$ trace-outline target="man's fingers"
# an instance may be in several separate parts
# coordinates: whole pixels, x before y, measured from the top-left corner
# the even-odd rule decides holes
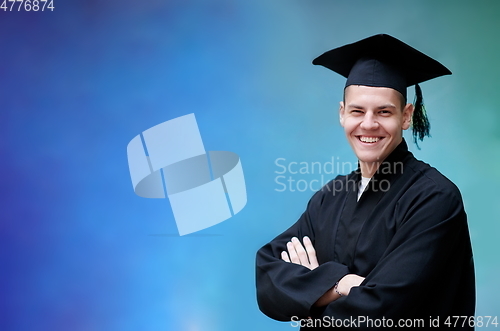
[[[290,262],[290,259],[287,252],[286,251],[282,251],[281,256],[282,260],[284,260],[286,262]]]
[[[311,269],[314,269],[319,266],[319,264],[317,260],[316,253],[312,243],[309,237],[305,236],[303,239],[304,246],[308,256]]]
[[[293,263],[301,265],[306,267],[312,270],[319,266],[316,255],[316,252],[310,239],[306,235],[303,239],[303,245],[297,237],[293,237],[286,245],[287,247],[287,252],[285,251],[281,252],[281,257],[284,261]]]
[[[297,237],[293,237],[291,241],[292,241],[293,244],[299,260],[299,263],[304,266],[309,267],[310,262],[309,261],[307,254],[302,244]]]
[[[287,244],[287,248],[289,257],[291,262],[297,264],[301,264],[293,243],[290,240]]]

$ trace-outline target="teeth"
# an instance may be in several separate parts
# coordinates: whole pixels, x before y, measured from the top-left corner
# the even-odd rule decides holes
[[[359,138],[362,142],[373,143],[374,143],[380,140],[380,138],[378,137],[366,137],[362,136]]]

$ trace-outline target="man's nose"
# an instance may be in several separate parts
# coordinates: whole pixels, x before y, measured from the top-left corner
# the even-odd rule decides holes
[[[373,113],[369,112],[365,114],[365,115],[362,122],[361,121],[360,127],[365,130],[374,130],[378,129],[379,125],[376,116],[373,115]]]

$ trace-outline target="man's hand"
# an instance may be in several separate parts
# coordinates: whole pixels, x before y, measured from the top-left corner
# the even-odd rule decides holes
[[[306,235],[303,239],[304,247],[301,243],[298,238],[294,237],[287,244],[287,251],[283,251],[281,254],[281,258],[286,262],[298,264],[306,267],[312,270],[318,267],[319,265],[316,257],[316,253],[311,241]]]
[[[337,291],[341,293],[344,297],[345,296],[349,295],[351,288],[359,286],[363,281],[366,278],[355,274],[348,274],[343,277],[339,282],[337,287]]]
[[[358,286],[362,283],[365,278],[355,274],[348,274],[343,277],[339,282],[336,291],[334,286],[329,290],[321,297],[315,302],[314,306],[320,307],[325,306],[334,301],[338,299],[342,296],[346,296],[349,295],[351,288]]]
[[[315,250],[310,239],[306,235],[303,239],[304,246],[297,237],[293,237],[287,244],[287,251],[283,251],[281,254],[281,258],[286,262],[298,264],[306,267],[312,270],[319,266],[317,259]],[[349,295],[351,288],[360,285],[365,278],[355,274],[347,274],[338,283],[337,290],[336,292],[334,286],[321,297],[316,301],[315,306],[325,306],[341,297],[337,292],[337,291],[344,296]]]

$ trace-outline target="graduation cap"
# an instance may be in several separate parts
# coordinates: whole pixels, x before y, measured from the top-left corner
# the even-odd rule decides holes
[[[378,87],[386,87],[394,89],[401,93],[406,100],[406,88],[415,84],[415,108],[412,120],[414,142],[418,145],[417,138],[422,141],[425,136],[429,136],[430,126],[423,103],[423,98],[419,83],[441,76],[452,74],[447,68],[437,61],[399,40],[387,34],[378,34],[359,41],[336,48],[326,52],[313,60],[313,64],[323,66],[347,78],[346,87],[352,85],[360,85]]]

